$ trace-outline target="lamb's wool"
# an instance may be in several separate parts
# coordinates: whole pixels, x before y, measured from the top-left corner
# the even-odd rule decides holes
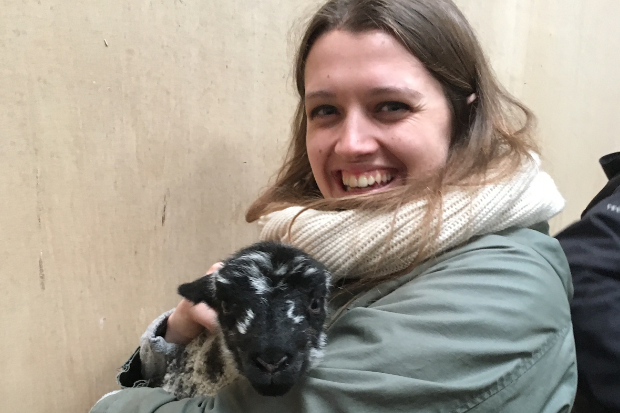
[[[307,210],[297,217],[289,231],[289,226],[303,207],[292,207],[266,215],[259,222],[263,227],[260,238],[264,240],[275,240],[288,243],[305,251],[323,263],[336,278],[349,277],[384,276],[406,269],[413,263],[417,256],[422,235],[420,225],[425,212],[426,201],[417,201],[403,206],[395,214],[354,210],[331,212]],[[550,176],[541,170],[539,157],[534,157],[533,161],[525,163],[511,179],[495,184],[489,184],[472,194],[462,190],[455,190],[444,195],[441,230],[434,253],[440,253],[465,242],[475,236],[493,233],[511,227],[528,227],[547,220],[559,213],[564,207],[564,200]]]
[[[178,399],[193,397],[197,395],[214,396],[220,389],[233,382],[239,377],[239,373],[235,366],[234,362],[225,345],[220,334],[215,334],[205,331],[186,346],[180,350],[169,366],[162,385],[163,390],[173,393]]]

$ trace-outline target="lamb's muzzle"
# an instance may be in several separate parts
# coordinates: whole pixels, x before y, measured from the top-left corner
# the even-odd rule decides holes
[[[245,377],[260,394],[268,396],[279,396],[289,391],[310,366],[320,359],[325,342],[324,325],[330,276],[323,265],[299,249],[273,242],[261,242],[241,250],[225,261],[223,267],[213,274],[180,286],[179,294],[195,303],[203,302],[217,311],[221,332],[215,337],[202,336],[190,344],[171,365],[165,379],[164,388],[180,397],[185,397],[200,394],[212,395],[222,386],[235,379],[235,372]]]

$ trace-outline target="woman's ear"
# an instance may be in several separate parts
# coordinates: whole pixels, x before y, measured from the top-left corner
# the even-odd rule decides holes
[[[212,277],[217,275],[217,273],[206,275],[192,282],[183,284],[178,287],[178,293],[184,298],[196,304],[203,302],[210,306],[213,306],[215,284],[213,281]]]
[[[477,95],[474,93],[472,93],[467,99],[467,103],[468,105],[472,103],[477,99]]]

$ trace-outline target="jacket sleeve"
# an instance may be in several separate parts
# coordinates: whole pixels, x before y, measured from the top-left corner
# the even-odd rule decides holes
[[[518,230],[510,237],[499,235],[487,236],[443,256],[441,260],[427,266],[424,272],[393,289],[344,312],[328,329],[328,342],[324,360],[287,394],[278,398],[260,397],[243,378],[225,388],[214,398],[195,398],[178,401],[160,389],[128,389],[106,397],[93,408],[92,413],[188,413],[211,412],[221,413],[244,412],[252,413],[293,412],[319,413],[344,412],[494,412],[513,413],[534,412],[569,412],[577,380],[568,300],[571,286],[566,262],[557,242],[549,237],[531,230]],[[391,287],[381,285],[377,291]]]
[[[149,325],[140,340],[140,345],[137,349],[124,364],[121,368],[117,376],[117,382],[122,388],[153,387],[158,386],[166,373],[166,367],[171,357],[175,355],[178,349],[178,345],[169,343],[164,340],[165,330],[167,324],[167,320],[173,309],[162,314]]]
[[[585,397],[591,405],[587,411],[620,411],[620,186],[615,191],[591,206],[580,220],[556,236],[566,253],[572,273],[575,287],[575,295],[571,305],[577,351],[580,396]],[[617,179],[620,184],[620,174]]]

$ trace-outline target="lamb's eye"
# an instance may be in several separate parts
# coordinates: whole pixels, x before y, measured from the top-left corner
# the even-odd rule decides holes
[[[221,303],[221,307],[222,313],[227,315],[227,314],[231,313],[230,312],[227,307],[225,302],[222,301]]]
[[[311,302],[309,306],[309,311],[314,314],[319,314],[321,310],[321,300],[318,298],[314,298]]]

